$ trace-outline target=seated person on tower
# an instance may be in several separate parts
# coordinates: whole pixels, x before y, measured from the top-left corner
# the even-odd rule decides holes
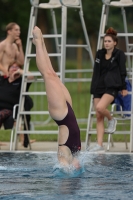
[[[22,80],[23,70],[17,63],[15,63],[8,67],[8,69],[9,77],[7,77],[1,76],[0,79],[0,129],[3,123],[5,129],[12,129],[14,122],[12,115],[13,113],[13,109],[14,105],[19,104],[19,100],[21,87]],[[30,96],[27,95],[25,98],[25,102],[24,106],[27,111],[31,109],[33,106],[33,102]],[[26,135],[21,134],[21,142],[26,148],[28,145],[29,141],[27,141],[27,137],[29,137],[25,134]],[[26,115],[28,129],[30,129],[29,125],[30,121],[30,115]],[[35,78],[32,76],[28,76],[27,78],[28,80],[32,80]],[[31,83],[28,83],[27,86],[27,92],[28,90]],[[24,124],[24,129],[26,129],[26,128]],[[31,73],[29,72],[28,72],[29,74]],[[31,142],[33,142],[32,140]]]

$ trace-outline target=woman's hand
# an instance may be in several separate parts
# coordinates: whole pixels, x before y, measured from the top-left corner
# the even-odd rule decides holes
[[[123,97],[127,95],[128,95],[128,91],[127,90],[123,90],[122,89],[121,94]]]

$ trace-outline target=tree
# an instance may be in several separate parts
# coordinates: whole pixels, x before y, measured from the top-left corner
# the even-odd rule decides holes
[[[21,28],[21,35],[24,47],[26,43],[28,30],[30,13],[31,7],[30,0],[19,1],[17,0],[1,0],[0,13],[0,40],[4,39],[5,35],[5,27],[9,22],[13,21],[19,24]],[[102,7],[102,0],[96,1],[86,0],[82,0],[83,7],[83,11],[86,25],[88,34],[92,44],[92,48],[96,47],[96,42],[98,37]],[[68,37],[70,37],[78,39],[83,39],[83,34],[81,30],[81,24],[79,19],[78,10],[79,9],[68,9]],[[114,8],[111,7],[110,11],[109,16],[108,26],[112,26],[118,30],[119,31],[123,30],[121,14],[120,13],[120,9]],[[47,29],[51,29],[51,19],[50,12],[44,11],[45,13],[45,18],[44,18],[42,13],[42,17],[44,20],[39,21],[39,24],[41,27],[46,26],[45,29],[49,31],[47,32],[51,32],[52,31]],[[129,31],[132,30],[132,18],[133,16],[132,7],[128,7],[130,8],[126,8],[127,20],[129,23]],[[60,9],[56,10],[57,16],[58,28],[61,24],[61,14]],[[49,1],[47,0],[40,0],[41,4],[42,2],[44,3]],[[40,24],[41,22],[42,24],[41,26]],[[60,28],[59,28],[59,32],[60,32]]]
[[[0,13],[0,40],[4,39],[6,35],[5,31],[5,27],[8,23],[13,22],[15,22],[19,24],[21,28],[21,36],[24,46],[24,48],[26,43],[28,30],[29,21],[30,11],[31,7],[30,2],[29,0],[23,1],[13,0],[1,0]]]

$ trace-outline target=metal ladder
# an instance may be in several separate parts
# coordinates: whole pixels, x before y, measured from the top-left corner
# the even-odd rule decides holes
[[[109,13],[109,8],[112,7],[119,7],[121,10],[122,15],[123,19],[124,29],[124,33],[118,33],[118,37],[123,37],[125,38],[126,50],[125,54],[127,57],[127,67],[128,75],[132,85],[133,85],[132,71],[133,67],[133,51],[132,53],[133,48],[133,44],[130,44],[129,41],[129,37],[133,37],[133,33],[128,33],[127,24],[126,18],[125,7],[132,6],[133,6],[133,2],[129,0],[122,0],[118,2],[107,0],[102,0],[103,2],[101,17],[99,33],[97,46],[97,50],[102,48],[103,42],[103,37],[105,34],[105,27],[107,24]],[[96,129],[96,114],[94,110],[93,103],[93,96],[91,95],[90,105],[88,117],[87,130],[86,135],[85,148],[86,148],[90,145],[91,139],[91,135],[93,134],[97,134]],[[130,136],[130,152],[132,152],[133,150],[133,97],[132,99],[132,107],[131,112],[127,111],[121,113],[120,111],[114,111],[113,110],[112,115],[119,114],[131,114],[130,121],[130,130],[118,131],[116,130],[115,134],[129,134]],[[108,139],[107,150],[109,150],[110,140],[112,138],[110,133],[108,136]],[[123,123],[127,121],[126,120],[124,121],[123,119]],[[130,94],[132,95],[132,91]],[[113,141],[112,139],[112,143],[113,145]]]
[[[22,120],[22,115],[30,114],[31,115],[48,115],[49,117],[49,112],[45,110],[43,111],[24,111],[24,105],[25,95],[42,95],[46,96],[46,92],[44,90],[42,91],[26,92],[26,87],[28,82],[27,80],[27,76],[30,75],[26,72],[29,70],[30,61],[31,59],[36,57],[36,53],[32,53],[33,49],[32,38],[32,31],[37,21],[37,17],[38,9],[49,9],[51,10],[53,25],[54,34],[43,35],[43,38],[51,38],[55,39],[56,51],[56,53],[49,54],[50,57],[57,57],[58,59],[58,67],[59,71],[57,73],[63,83],[65,82],[65,75],[66,53],[66,47],[71,48],[76,47],[74,48],[82,47],[86,49],[88,51],[92,65],[93,65],[93,58],[92,54],[89,40],[83,16],[82,4],[81,0],[51,0],[47,3],[40,3],[39,5],[39,0],[30,0],[31,4],[32,5],[31,10],[27,40],[27,41],[24,66],[24,74],[22,78],[22,85],[21,89],[19,107],[16,125],[16,128],[14,138],[14,145],[10,145],[13,146],[13,150],[17,150],[17,136],[20,134],[58,134],[58,129],[57,131],[53,130],[47,131],[49,130],[26,130],[26,131],[19,129],[21,128]],[[85,38],[86,44],[82,45],[71,44],[67,45],[66,43],[67,33],[67,9],[69,8],[74,8],[79,9],[79,13],[83,30],[83,31]],[[57,28],[55,14],[54,9],[58,9],[56,8],[60,8],[62,12],[61,17],[62,20],[61,25],[61,34],[57,34]],[[35,78],[34,82],[43,82],[43,80],[40,73],[36,71],[35,71],[31,73]],[[60,44],[59,40],[61,40]]]

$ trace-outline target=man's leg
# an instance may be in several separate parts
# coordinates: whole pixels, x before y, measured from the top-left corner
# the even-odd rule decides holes
[[[12,111],[7,109],[4,109],[0,110],[0,124],[2,123],[6,124],[5,123],[7,124],[3,126],[5,127],[6,125],[6,129],[11,129],[13,126],[13,121],[14,121],[12,117]],[[9,121],[8,123],[8,118],[10,118]]]
[[[2,117],[0,120],[0,123],[2,122],[4,126],[5,129],[12,129],[14,122],[12,115],[12,113],[11,111],[11,115],[8,117],[2,120],[1,121]],[[6,146],[6,144],[0,142],[0,146]],[[8,114],[10,113],[9,111]],[[5,113],[7,114],[7,112]],[[3,116],[2,114],[1,116]],[[0,125],[1,128],[1,124]],[[7,116],[8,115],[6,115],[6,116]]]
[[[13,115],[10,116],[4,120],[3,125],[4,123],[4,128],[7,129],[12,129],[14,124],[14,120],[12,116]]]
[[[26,115],[26,124],[24,121],[24,130],[27,130],[27,127],[29,131],[30,129],[30,117],[31,119],[30,115]],[[28,147],[29,143],[29,138],[27,134],[24,134],[24,140],[23,145],[26,149]]]

